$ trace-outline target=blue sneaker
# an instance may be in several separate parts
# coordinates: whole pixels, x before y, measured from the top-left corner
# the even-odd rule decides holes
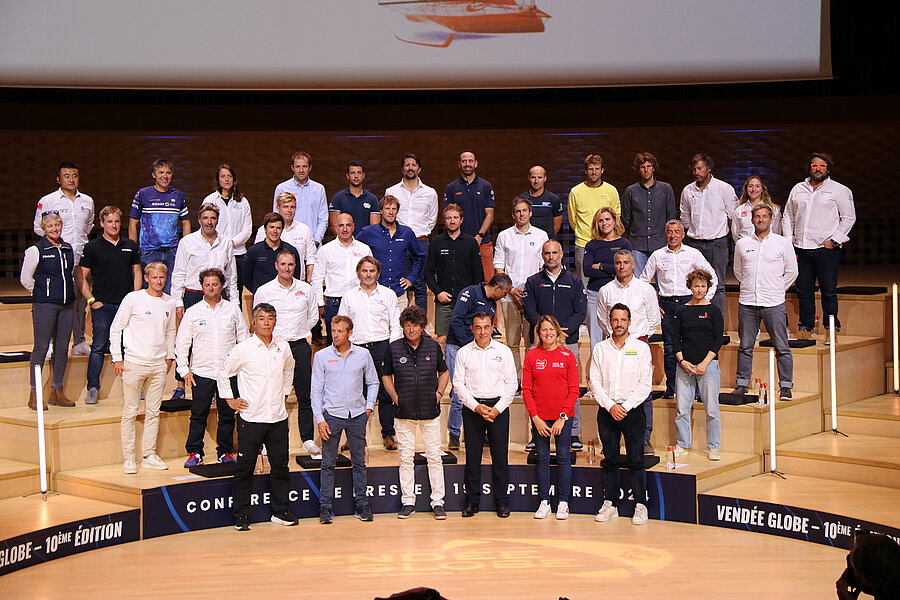
[[[169,401],[181,400],[185,398],[185,392],[184,388],[177,387],[174,391]]]
[[[235,463],[236,461],[231,452],[227,452],[218,456],[217,463]]]
[[[184,462],[184,467],[187,468],[203,464],[203,458],[200,454],[196,453],[190,453],[188,459]]]

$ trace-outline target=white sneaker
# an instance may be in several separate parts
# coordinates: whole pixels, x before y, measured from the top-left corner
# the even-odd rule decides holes
[[[129,459],[125,459],[123,463],[123,472],[126,474],[135,474],[138,472],[134,458]]]
[[[556,520],[564,520],[568,519],[569,515],[569,509],[567,501],[559,501],[558,508],[556,514]]]
[[[48,361],[52,359],[53,352],[54,350],[55,340],[51,340],[50,345],[49,343],[48,347],[44,360]]]
[[[716,448],[712,448],[714,449],[709,449],[708,457],[710,461],[720,461],[722,458],[720,453],[718,449]]]
[[[317,455],[321,454],[321,449],[317,446],[313,440],[308,440],[303,443],[303,448],[311,455]]]
[[[156,454],[152,454],[148,456],[143,458],[142,463],[142,467],[158,470],[168,470],[168,465]]]
[[[611,500],[605,500],[601,508],[598,512],[595,518],[595,521],[600,522],[605,522],[618,517],[617,507],[613,506]]]
[[[71,356],[86,356],[90,355],[91,349],[90,345],[86,342],[83,342],[74,346],[73,346],[70,352]]]
[[[688,451],[686,448],[679,446],[681,445],[676,445],[674,452],[675,457],[679,457],[684,455],[688,453]]]
[[[635,508],[634,515],[631,522],[635,525],[643,525],[647,524],[648,520],[648,513],[647,509],[645,505],[641,503],[636,503]]]
[[[548,517],[552,511],[549,501],[542,500],[537,510],[534,514],[534,519],[544,519]]]

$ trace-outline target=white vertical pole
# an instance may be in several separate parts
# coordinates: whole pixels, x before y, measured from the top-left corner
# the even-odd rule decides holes
[[[770,472],[776,472],[776,447],[775,424],[775,352],[773,347],[769,351],[769,381],[767,397],[769,411],[770,445]]]
[[[831,414],[832,430],[837,431],[836,371],[836,359],[835,328],[835,318],[833,314],[829,316],[829,344],[830,366],[830,381],[831,403]]]
[[[894,283],[892,287],[892,299],[893,343],[893,387],[895,394],[900,392],[900,333],[898,333],[898,318],[900,318],[900,314],[898,314],[898,284]]]
[[[39,469],[41,493],[44,501],[46,501],[48,488],[47,481],[47,475],[45,445],[43,403],[43,384],[41,372],[42,365],[34,365],[35,397],[37,417],[38,440],[39,452]]]

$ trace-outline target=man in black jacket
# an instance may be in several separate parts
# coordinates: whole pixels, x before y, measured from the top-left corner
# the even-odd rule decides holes
[[[584,322],[587,311],[586,293],[580,277],[562,268],[562,249],[558,241],[551,240],[544,243],[542,247],[543,269],[527,279],[523,296],[523,306],[526,319],[529,324],[529,342],[533,341],[535,325],[542,315],[552,315],[557,319],[566,338],[565,345],[575,356],[580,364],[578,345],[580,324]],[[580,440],[580,402],[576,401],[573,419],[572,436],[572,450],[583,450]],[[526,447],[529,451],[534,445],[530,442]]]
[[[404,337],[391,343],[385,353],[382,374],[383,387],[397,407],[394,421],[399,447],[399,473],[402,497],[402,506],[397,518],[408,519],[415,511],[415,490],[414,463],[416,428],[421,427],[431,488],[431,505],[434,518],[440,520],[446,519],[446,513],[443,507],[444,489],[441,443],[440,404],[449,380],[449,372],[439,345],[429,337],[422,335],[427,321],[426,312],[420,307],[412,304],[399,315]]]

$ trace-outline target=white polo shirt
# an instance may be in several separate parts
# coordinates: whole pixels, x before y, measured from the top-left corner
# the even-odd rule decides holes
[[[233,392],[227,378],[237,375],[241,398],[250,404],[246,409],[241,410],[240,415],[244,421],[259,423],[276,423],[289,418],[284,402],[291,389],[295,362],[287,342],[274,336],[268,347],[255,333],[234,347],[227,356],[224,366],[225,377],[219,379],[219,394],[221,398],[233,398]]]

